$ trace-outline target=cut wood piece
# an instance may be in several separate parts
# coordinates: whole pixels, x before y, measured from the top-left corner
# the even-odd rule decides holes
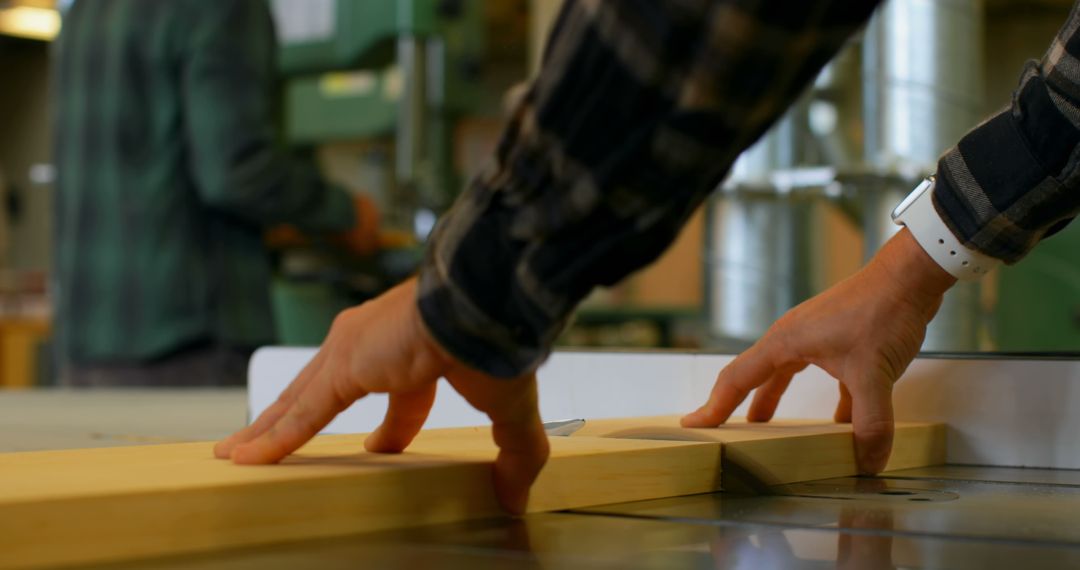
[[[766,423],[749,423],[739,418],[715,428],[681,428],[678,415],[624,419],[591,420],[572,437],[593,436],[630,439],[721,442],[723,446],[724,470],[723,489],[728,490],[760,490],[769,486],[858,474],[854,453],[851,424],[804,420],[777,420]],[[918,422],[897,422],[893,449],[886,470],[892,470],[939,465],[945,463],[946,433],[945,424]]]
[[[496,453],[488,429],[435,430],[422,433],[406,454],[392,455],[362,453],[363,436],[320,436],[278,466],[239,466],[212,458],[210,443],[0,454],[0,569],[70,564],[90,564],[332,536],[501,515],[490,486],[490,465]],[[709,492],[719,488],[720,444],[590,438],[552,438],[552,458],[534,486],[528,509],[533,512]]]

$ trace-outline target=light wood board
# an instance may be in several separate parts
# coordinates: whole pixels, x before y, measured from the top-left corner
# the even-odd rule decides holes
[[[500,515],[490,484],[490,464],[496,453],[487,429],[469,428],[424,432],[405,455],[362,453],[363,436],[323,436],[315,439],[296,454],[277,466],[239,466],[212,458],[210,443],[0,454],[0,568],[23,568],[62,564],[107,562],[323,537]],[[534,512],[707,492],[719,489],[720,447],[715,443],[624,440],[596,438],[552,438],[552,458],[533,488],[528,511]]]
[[[496,516],[500,515],[490,484],[490,464],[496,453],[487,428],[462,428],[424,431],[404,455],[369,454],[362,451],[363,435],[319,436],[279,466],[238,466],[211,457],[211,443],[0,454],[0,569],[78,563],[87,564],[267,544]],[[533,489],[528,511],[538,512],[710,492],[721,488],[721,458],[769,485],[855,474],[850,426],[805,422],[729,425],[715,429],[683,430],[675,416],[591,421],[577,435],[551,438],[552,457]],[[943,460],[944,429],[933,424],[899,424],[891,469],[932,465]]]
[[[769,486],[858,474],[854,452],[851,425],[820,421],[782,420],[765,423],[749,423],[740,418],[715,428],[682,428],[679,424],[680,416],[657,416],[625,419],[592,420],[587,422],[573,437],[600,437],[684,441],[719,442],[723,445],[724,475],[723,487],[728,490],[760,489]],[[946,452],[946,430],[944,424],[924,422],[897,422],[893,450],[885,470],[894,470],[944,464]]]

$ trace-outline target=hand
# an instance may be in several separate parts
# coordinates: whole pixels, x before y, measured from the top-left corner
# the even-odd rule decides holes
[[[356,222],[353,228],[339,234],[339,238],[345,247],[354,253],[361,256],[368,256],[377,252],[380,246],[379,217],[378,207],[372,199],[363,194],[356,194],[353,198],[353,204]]]
[[[905,228],[885,245],[867,266],[846,280],[789,311],[771,327],[762,338],[720,372],[707,403],[681,420],[684,427],[714,427],[726,421],[751,391],[757,388],[747,416],[748,421],[769,421],[794,374],[813,363],[840,381],[840,400],[835,413],[836,422],[853,422],[856,459],[861,472],[872,474],[883,470],[890,454],[893,434],[892,386],[919,352],[928,324],[940,306],[944,293],[956,280],[935,263]]]
[[[493,424],[493,437],[500,450],[494,466],[494,480],[497,497],[505,509],[513,513],[525,512],[529,488],[548,457],[548,442],[539,416],[535,375],[510,380],[493,378],[461,364],[441,349],[426,330],[416,305],[416,279],[411,279],[372,301],[340,313],[318,353],[271,407],[264,411],[254,423],[215,445],[214,453],[217,458],[230,458],[237,464],[264,464],[278,462],[312,438],[339,413],[368,393],[389,393],[389,408],[382,424],[364,442],[368,452],[395,453],[405,449],[421,429],[433,403],[438,379],[443,376],[472,405],[488,415]]]

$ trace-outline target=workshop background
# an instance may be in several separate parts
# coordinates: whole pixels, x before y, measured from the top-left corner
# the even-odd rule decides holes
[[[566,346],[685,348],[736,351],[748,345],[786,310],[855,271],[895,229],[886,212],[935,166],[937,156],[981,119],[1008,101],[1025,60],[1039,57],[1068,13],[1072,0],[889,0],[872,24],[824,72],[784,119],[740,159],[731,175],[696,215],[664,258],[616,287],[598,292],[585,302],[560,342]],[[278,30],[284,143],[315,152],[327,177],[369,194],[382,211],[383,250],[368,258],[349,258],[307,242],[269,235],[277,267],[272,290],[278,336],[283,344],[317,346],[337,311],[376,295],[415,269],[428,231],[462,186],[489,159],[516,88],[536,70],[544,36],[558,8],[559,0],[270,0]],[[50,347],[51,186],[56,174],[51,164],[48,99],[51,41],[59,30],[66,2],[49,0],[0,0],[0,388],[55,384],[55,368]],[[951,291],[925,342],[926,351],[1080,353],[1080,224],[1073,224],[1017,265]]]

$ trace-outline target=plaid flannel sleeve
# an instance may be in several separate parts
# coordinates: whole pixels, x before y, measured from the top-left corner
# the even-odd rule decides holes
[[[674,239],[680,227],[726,173],[739,152],[756,140],[871,14],[878,2],[866,0],[809,0],[780,3],[769,0],[568,0],[560,13],[546,49],[543,67],[506,129],[491,168],[472,183],[436,227],[420,277],[418,304],[427,329],[444,348],[467,364],[497,377],[514,377],[534,370],[548,355],[550,347],[577,303],[597,285],[611,285],[656,258]]]
[[[1080,7],[1078,3],[1042,60],[1028,63],[1010,105],[974,129],[940,159],[934,199],[936,208],[956,236],[969,247],[1009,263],[1016,263],[1044,238],[1064,228],[1080,211]]]

